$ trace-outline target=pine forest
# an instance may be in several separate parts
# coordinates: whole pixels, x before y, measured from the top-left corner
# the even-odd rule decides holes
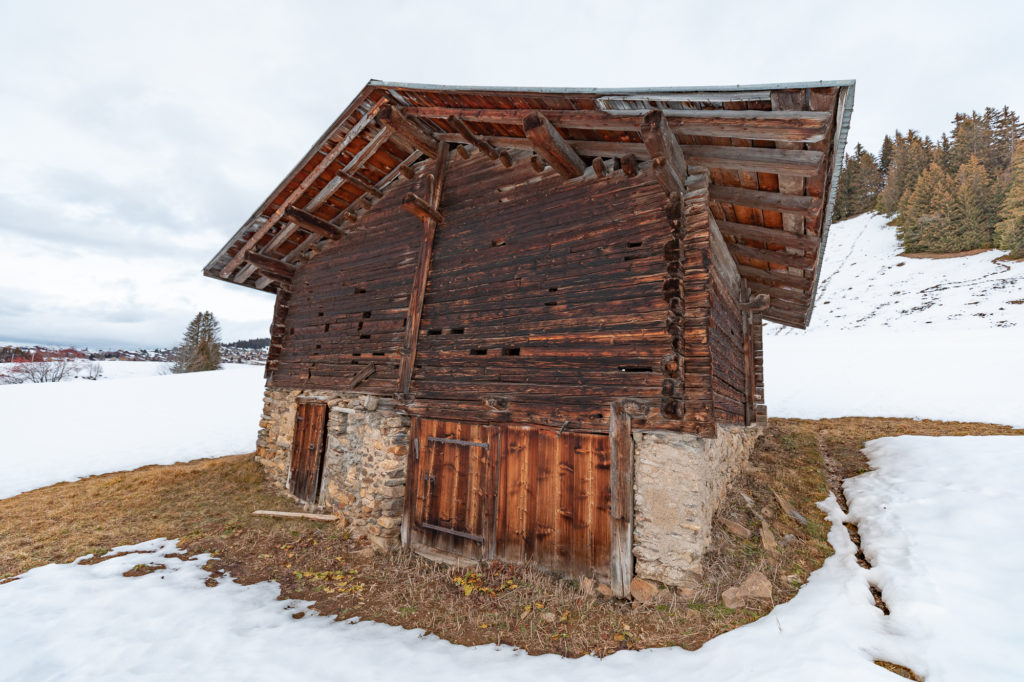
[[[1024,125],[1012,109],[985,108],[983,113],[955,114],[951,131],[934,140],[913,130],[885,137],[877,157],[859,144],[845,156],[838,183],[833,219],[841,220],[870,211],[877,211],[891,217],[906,253],[954,253],[979,249],[996,248],[1009,251],[1011,258],[1024,258]]]

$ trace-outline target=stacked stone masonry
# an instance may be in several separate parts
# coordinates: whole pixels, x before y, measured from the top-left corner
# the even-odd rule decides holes
[[[374,545],[382,549],[398,547],[404,503],[410,418],[379,406],[377,397],[344,395],[331,392],[266,389],[257,454],[273,483],[287,490],[297,399],[321,399],[329,405],[323,479],[317,505],[339,514],[355,536],[367,536]],[[701,581],[701,558],[710,545],[713,515],[725,497],[728,485],[744,463],[763,427],[721,426],[715,439],[668,431],[635,431],[633,435],[635,501],[633,550],[636,559],[635,575],[676,587],[696,587]]]
[[[317,505],[337,513],[355,536],[367,536],[374,545],[382,549],[398,547],[404,503],[406,464],[409,442],[409,417],[378,409],[377,397],[343,395],[334,392],[267,389],[264,399],[264,411],[257,443],[257,455],[274,484],[287,489],[297,400],[322,400],[328,404],[327,434],[325,448],[322,483]]]
[[[719,426],[715,438],[703,438],[689,434],[665,431],[634,431],[634,536],[635,576],[678,587],[696,588],[702,581],[701,558],[710,545],[713,517],[724,498],[730,483],[745,462],[757,438],[763,431],[762,426]]]

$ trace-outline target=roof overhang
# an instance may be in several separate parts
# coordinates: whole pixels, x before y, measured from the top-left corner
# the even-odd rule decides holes
[[[639,132],[645,113],[660,108],[691,165],[709,168],[711,209],[740,272],[752,292],[770,295],[765,318],[802,329],[810,321],[853,104],[854,80],[752,85],[634,89],[512,88],[408,84],[371,80],[298,164],[206,266],[204,275],[273,292],[309,250],[358,226],[359,218],[392,184],[413,173],[413,167],[434,152],[429,146],[437,141],[472,145],[492,153],[533,151],[533,143],[522,127],[526,116],[541,113],[581,158],[621,159],[631,156],[643,162],[648,153]]]

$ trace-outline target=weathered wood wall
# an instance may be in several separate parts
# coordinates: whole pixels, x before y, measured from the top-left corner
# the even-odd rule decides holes
[[[574,428],[606,429],[610,403],[617,398],[648,400],[656,424],[661,384],[658,362],[670,348],[662,286],[665,275],[663,252],[670,230],[664,214],[664,192],[647,176],[629,177],[620,171],[568,182],[549,168],[539,175],[524,157],[507,170],[482,154],[451,160],[442,205],[444,222],[437,228],[410,391],[414,399],[409,411],[438,417],[530,421]],[[400,207],[402,191],[392,191],[360,219],[360,228],[296,269],[281,331],[283,340],[270,385],[281,388],[346,388],[371,361],[376,371],[358,386],[358,391],[391,397],[397,390],[397,373],[421,222]],[[408,181],[409,191],[422,192],[423,179]]]
[[[675,428],[710,435],[716,422],[743,423],[750,401],[741,298],[727,286],[712,255],[706,186],[679,199],[666,217],[666,194],[650,172],[629,175],[609,166],[601,179],[589,174],[569,182],[550,168],[539,174],[523,154],[508,169],[479,152],[466,159],[452,154],[440,207],[444,219],[436,228],[408,397],[400,403],[409,413],[437,418],[527,422],[580,430],[607,430],[611,403],[626,398],[639,406],[636,427]],[[374,204],[351,232],[296,269],[289,292],[281,294],[275,317],[270,384],[277,388],[334,388],[391,397],[399,392],[399,371],[423,223],[401,207],[406,191],[427,196],[426,163],[415,177]],[[676,378],[667,390],[665,358],[677,358]]]

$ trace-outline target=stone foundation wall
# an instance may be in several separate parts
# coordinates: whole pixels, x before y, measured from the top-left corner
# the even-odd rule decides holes
[[[404,504],[410,418],[380,407],[375,396],[351,397],[330,392],[266,389],[257,454],[272,481],[287,490],[297,398],[324,400],[329,406],[323,480],[317,504],[339,514],[355,536],[366,535],[377,548],[398,547]],[[670,431],[637,431],[633,432],[635,501],[633,550],[636,576],[678,587],[696,587],[701,581],[701,558],[710,545],[712,519],[733,477],[744,462],[763,426],[735,427],[722,426],[713,440]]]
[[[637,431],[633,433],[635,502],[633,552],[636,559],[635,576],[683,588],[696,588],[702,581],[701,558],[710,545],[713,515],[723,500],[729,484],[746,459],[763,427],[756,425],[751,427],[719,426],[717,437],[705,439],[694,435],[665,431]]]
[[[264,398],[264,410],[257,442],[257,456],[273,483],[287,489],[297,398],[324,400],[328,405],[327,432],[323,479],[318,504],[341,516],[354,535],[365,535],[377,547],[388,548],[398,545],[403,511],[410,421],[408,417],[378,408],[378,400],[374,396],[346,397],[334,392],[316,390],[304,391],[267,388]]]

